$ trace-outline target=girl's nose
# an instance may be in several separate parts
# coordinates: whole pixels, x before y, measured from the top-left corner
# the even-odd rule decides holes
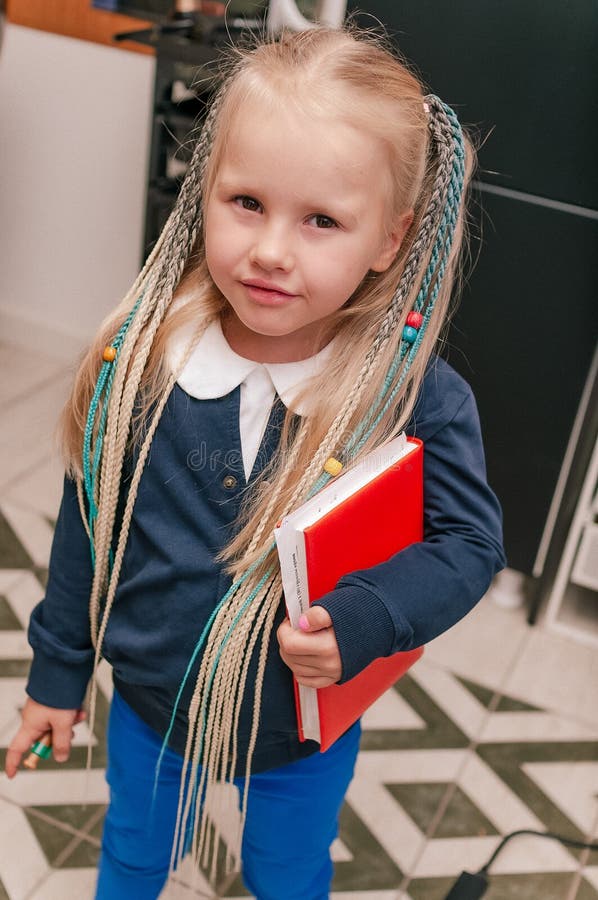
[[[293,267],[293,256],[291,246],[291,238],[283,224],[264,224],[256,235],[249,254],[250,261],[266,271],[277,269],[288,271]]]

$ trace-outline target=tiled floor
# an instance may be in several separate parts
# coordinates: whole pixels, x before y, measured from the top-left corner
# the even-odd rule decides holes
[[[459,872],[482,867],[503,835],[517,828],[552,830],[580,840],[598,840],[598,653],[526,623],[523,609],[496,604],[491,592],[468,619],[431,645],[417,667],[365,717],[362,751],[341,820],[341,836],[334,846],[336,865],[333,900],[443,900]],[[52,450],[51,431],[68,385],[69,367],[38,355],[0,345],[0,412],[4,422],[0,440],[0,747],[5,748],[16,726],[30,653],[24,631],[30,610],[41,596],[61,482],[61,466]],[[12,783],[0,775],[0,900],[92,899],[95,872],[105,801],[103,733],[110,691],[109,671],[103,671],[93,768],[87,777],[84,770],[86,727],[80,724],[70,762],[62,767],[47,761],[37,773],[22,772]],[[487,900],[590,900],[598,897],[598,852],[568,850],[555,842],[523,836],[509,843],[492,867]],[[246,896],[238,881],[225,894],[228,898]]]

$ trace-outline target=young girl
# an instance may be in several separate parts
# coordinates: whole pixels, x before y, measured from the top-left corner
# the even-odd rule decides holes
[[[67,475],[55,536],[46,595],[32,615],[29,635],[34,654],[21,726],[8,751],[6,769],[11,778],[29,744],[50,730],[57,761],[65,760],[88,682],[102,655],[113,665],[115,689],[110,718],[108,780],[112,794],[105,822],[97,898],[155,898],[187,850],[198,860],[219,843],[206,824],[221,781],[233,781],[240,788],[241,831],[228,847],[241,855],[245,884],[261,900],[320,900],[327,897],[332,871],[329,850],[358,749],[358,724],[321,755],[315,742],[298,742],[291,677],[314,688],[348,680],[376,657],[422,645],[454,624],[478,601],[503,563],[499,507],[486,482],[478,419],[470,389],[434,352],[447,313],[463,230],[463,192],[472,157],[453,112],[423,88],[405,66],[366,35],[319,28],[266,43],[238,56],[205,122],[179,199],[154,251],[130,293],[107,322],[83,362],[62,421]],[[296,632],[286,620],[272,532],[277,521],[330,479],[323,467],[331,456],[346,465],[405,428],[425,442],[425,539],[377,566],[350,574],[310,609]]]

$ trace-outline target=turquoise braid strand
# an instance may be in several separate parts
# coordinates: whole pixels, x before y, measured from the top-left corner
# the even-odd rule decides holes
[[[163,741],[156,766],[153,793],[155,797],[161,764],[170,738],[183,692],[197,657],[205,642],[216,615],[225,604],[239,589],[260,564],[265,560],[276,544],[273,542],[261,555],[231,586],[218,603],[202,632],[197,642],[178,690],[168,728]],[[269,569],[265,576],[260,580],[259,585],[251,592],[249,600],[253,600],[265,582],[272,575],[273,570]]]
[[[98,511],[95,501],[98,473],[101,457],[108,408],[108,404],[116,369],[116,363],[127,332],[134,318],[143,299],[143,292],[119,329],[110,346],[115,350],[116,355],[113,361],[104,361],[100,370],[90,405],[84,432],[82,465],[83,469],[84,487],[89,509],[88,518],[92,566],[95,568],[94,524],[97,517]],[[102,407],[96,443],[94,449],[93,462],[90,463],[91,443],[100,400]]]
[[[370,417],[359,425],[347,446],[344,455],[351,457],[357,454],[365,444],[388,410],[391,403],[402,386],[421,343],[436,301],[446,266],[446,262],[452,245],[463,188],[465,170],[464,165],[465,152],[462,132],[457,118],[451,108],[442,103],[444,110],[451,123],[454,145],[453,164],[444,211],[438,227],[437,235],[428,266],[422,280],[422,284],[413,306],[414,311],[421,312],[427,298],[428,302],[415,341],[410,343],[401,337],[398,350],[386,376],[384,384],[374,405],[379,411],[375,418]],[[406,362],[398,382],[389,394],[390,387],[406,357]],[[428,297],[430,286],[435,275],[436,279],[432,291]]]

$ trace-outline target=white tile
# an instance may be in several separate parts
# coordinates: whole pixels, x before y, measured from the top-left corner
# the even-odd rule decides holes
[[[0,341],[0,371],[3,375],[0,379],[0,406],[9,404],[26,394],[32,392],[49,381],[65,370],[65,366],[54,358],[35,353],[30,350]]]
[[[513,609],[524,605],[526,598],[526,590],[527,576],[516,570],[507,567],[497,574],[493,580],[488,592],[487,597],[495,604],[504,608]]]
[[[13,709],[10,708],[2,709],[0,725],[0,747],[8,747],[17,731],[20,725],[20,715],[17,708]],[[20,706],[25,695],[21,695],[21,701]]]
[[[0,659],[11,660],[26,660],[32,658],[32,651],[27,641],[27,637],[25,631],[10,631],[0,631]]]
[[[0,746],[7,746],[6,737],[8,732],[12,736],[13,731],[20,721],[19,711],[25,701],[25,690],[26,679],[19,677],[4,677],[0,679]]]
[[[0,799],[0,878],[6,888],[10,900],[26,900],[32,891],[49,871],[48,863],[23,810],[12,804]]]
[[[492,712],[488,717],[479,739],[485,743],[517,743],[525,741],[533,742],[550,741],[575,741],[598,740],[598,725],[589,725],[574,719],[551,713],[524,711],[505,712]]]
[[[473,753],[468,756],[467,761],[457,780],[459,786],[500,832],[507,833],[515,829],[526,828],[544,831],[544,825],[495,772],[481,759]]]
[[[42,598],[44,594],[44,589],[33,573],[27,570],[20,570],[20,576],[11,581],[10,585],[3,592],[13,611],[20,622],[25,631],[27,628],[32,610]],[[0,642],[2,635],[0,631]]]
[[[25,508],[8,499],[0,499],[0,510],[25,549],[35,564],[39,566],[47,567],[48,565],[53,534],[53,530],[45,517],[38,512]]]
[[[383,694],[365,713],[362,718],[362,725],[363,729],[393,730],[398,729],[423,729],[427,726],[424,721],[412,708],[403,697],[398,694],[393,688]]]
[[[477,837],[432,839],[427,842],[411,876],[413,878],[456,876],[463,870],[476,871],[485,864],[500,841],[500,837]],[[491,870],[493,874],[520,874],[540,872],[552,872],[575,871],[577,864],[575,859],[563,848],[554,842],[543,839],[523,836],[515,839],[501,851]]]
[[[0,777],[0,797],[20,806],[67,804],[99,804],[108,802],[108,791],[103,770],[93,769],[88,773],[84,770],[21,771],[14,779],[9,780],[4,776]]]
[[[26,900],[70,900],[75,897],[79,900],[92,900],[94,894],[97,877],[97,872],[95,868],[64,868],[66,869],[53,870],[38,888]]]
[[[515,665],[504,686],[504,693],[534,705],[592,725],[598,724],[598,654],[595,649],[577,644],[563,637],[544,631],[542,626],[534,626],[524,652]]]
[[[478,837],[434,839],[427,841],[422,853],[413,870],[409,874],[412,879],[418,878],[452,876],[457,876],[462,870],[475,871],[482,867],[488,859],[495,848],[499,839],[495,837]]]
[[[25,474],[21,476],[2,492],[2,496],[28,509],[37,511],[55,521],[57,517],[62,493],[64,470],[58,451],[54,451]]]
[[[467,617],[428,645],[423,658],[426,662],[438,665],[493,690],[499,688],[522,651],[531,629],[526,623],[523,608],[508,609],[499,607],[486,596]]]
[[[595,887],[598,895],[598,866],[591,866],[583,868],[583,876],[591,885]]]
[[[472,740],[478,736],[483,727],[488,716],[488,710],[459,681],[452,673],[436,666],[428,665],[422,660],[412,671],[412,677],[459,728]]]
[[[598,762],[529,762],[522,765],[523,770],[573,823],[585,834],[591,834],[598,814]]]
[[[578,862],[565,847],[558,842],[540,837],[526,835],[515,838],[506,845],[491,868],[494,874],[521,874],[539,872],[572,872],[578,869]]]
[[[435,782],[450,782],[456,779],[467,758],[467,751],[463,749],[454,750],[434,749],[394,751],[361,751],[358,756],[355,773],[356,777],[388,783]]]
[[[27,474],[37,465],[47,460],[55,451],[55,432],[60,412],[67,398],[71,377],[63,375],[44,385],[10,409],[11,427],[0,432],[0,489],[5,489],[17,479]]]
[[[0,594],[6,594],[11,589],[14,583],[22,578],[25,570],[16,568],[14,569],[0,569]]]
[[[353,859],[353,855],[341,839],[337,837],[333,842],[330,849],[331,857],[334,863],[350,861]]]

